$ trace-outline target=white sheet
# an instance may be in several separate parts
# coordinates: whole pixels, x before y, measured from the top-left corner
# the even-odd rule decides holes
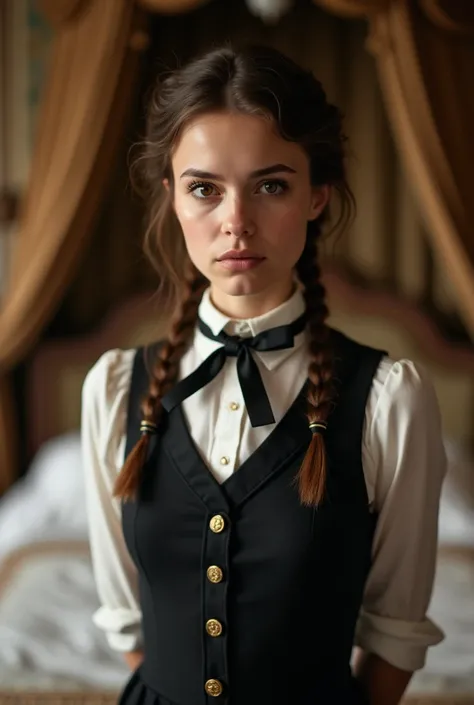
[[[37,541],[74,539],[87,541],[87,517],[79,432],[72,432],[53,439],[43,446],[34,459],[25,477],[16,483],[0,501],[0,560],[16,548]]]
[[[99,607],[89,557],[65,552],[58,554],[39,554],[20,563],[11,580],[8,589],[0,601],[0,683],[2,688],[29,688],[86,690],[91,689],[119,690],[129,673],[122,655],[110,650],[102,633],[92,624],[91,613]]]

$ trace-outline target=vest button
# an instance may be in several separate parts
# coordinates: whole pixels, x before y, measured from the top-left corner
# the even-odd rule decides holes
[[[215,697],[217,697],[221,695],[223,691],[223,685],[219,680],[215,679],[209,679],[205,684],[205,690],[208,695]]]
[[[206,622],[206,630],[208,634],[212,637],[217,637],[221,635],[223,630],[222,624],[217,620],[215,619],[211,619]]]
[[[207,577],[210,582],[215,584],[220,583],[223,579],[223,571],[217,566],[210,566],[207,570]]]
[[[210,519],[210,529],[215,533],[219,533],[223,531],[225,527],[225,523],[224,518],[220,515],[216,515]]]

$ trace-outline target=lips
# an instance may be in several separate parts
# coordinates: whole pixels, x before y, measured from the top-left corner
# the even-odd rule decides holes
[[[265,258],[260,255],[250,250],[229,250],[219,257],[217,261],[236,260],[262,260]]]
[[[232,250],[223,254],[217,261],[222,268],[230,272],[237,273],[241,273],[256,269],[265,261],[265,258],[250,250],[239,250],[241,251]]]

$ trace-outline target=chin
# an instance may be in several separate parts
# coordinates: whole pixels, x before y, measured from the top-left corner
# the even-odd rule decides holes
[[[258,281],[257,279],[242,276],[238,276],[225,282],[215,282],[215,286],[228,296],[247,296],[259,294],[268,289],[268,283],[264,283],[262,280]]]

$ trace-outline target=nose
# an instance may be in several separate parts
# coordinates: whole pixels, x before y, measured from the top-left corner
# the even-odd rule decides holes
[[[255,227],[250,210],[248,206],[241,197],[234,197],[226,203],[221,229],[224,234],[235,237],[252,236],[255,231]]]

